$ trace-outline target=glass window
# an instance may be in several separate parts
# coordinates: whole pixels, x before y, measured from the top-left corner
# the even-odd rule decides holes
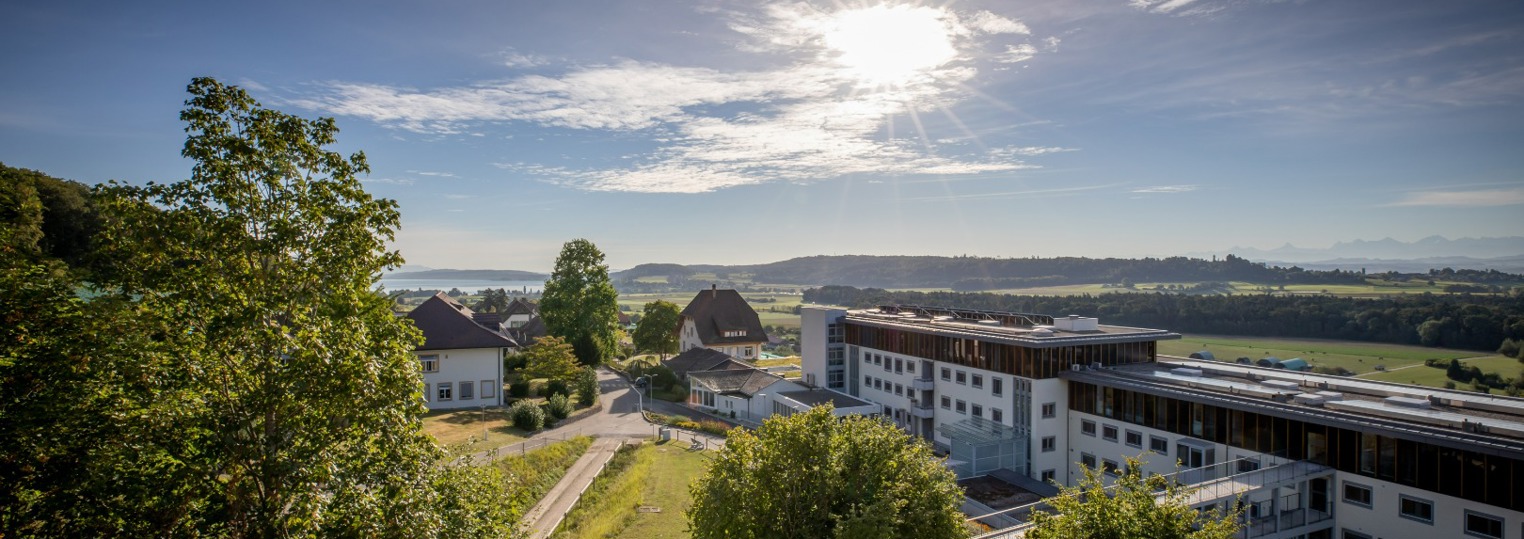
[[[459,396],[460,400],[470,400],[474,399],[474,395],[475,383],[472,381],[463,381],[459,383]]]
[[[955,410],[957,413],[964,414],[966,413],[967,405],[965,401],[961,400],[955,400]]]
[[[1052,418],[1056,416],[1056,403],[1044,403],[1041,408],[1042,418]]]
[[[1095,436],[1096,432],[1096,422],[1089,420],[1082,420],[1081,425],[1081,430],[1082,434],[1091,436]]]
[[[958,384],[966,384],[966,380],[967,376],[965,371],[960,371],[955,372],[955,382]]]
[[[1137,448],[1141,448],[1143,436],[1141,432],[1127,430],[1125,433],[1126,436],[1125,441],[1126,445]]]
[[[941,408],[946,409],[951,409],[951,398],[947,396],[943,396],[940,398]]]
[[[1003,392],[1003,378],[999,377],[991,377],[991,391],[994,396],[1002,396]]]
[[[1405,495],[1399,495],[1399,512],[1401,516],[1424,523],[1432,524],[1433,520],[1433,506],[1432,502],[1415,498]]]
[[[946,367],[940,369],[940,378],[945,381],[951,380],[951,369]]]
[[[1106,440],[1115,442],[1118,438],[1118,427],[1111,425],[1104,425],[1102,429],[1102,438]]]
[[[1056,470],[1051,469],[1041,471],[1041,478],[1044,483],[1048,483],[1053,482],[1056,476]]]
[[[975,388],[983,388],[983,383],[984,379],[982,375],[978,374],[972,374],[972,386]]]
[[[427,355],[420,355],[419,358],[422,364],[422,372],[429,373],[433,373],[438,372],[438,354],[429,354]]]
[[[1087,453],[1081,453],[1081,464],[1087,468],[1095,468],[1097,465],[1097,460],[1095,456]]]
[[[495,381],[491,380],[481,380],[481,398],[485,399],[494,398],[496,397]]]
[[[1501,539],[1503,535],[1504,521],[1500,518],[1467,510],[1465,510],[1465,533],[1473,536],[1494,539]]]
[[[1109,459],[1102,460],[1103,473],[1114,476],[1118,475],[1120,469],[1118,463]]]
[[[913,374],[915,373],[915,361],[906,361],[905,368],[906,372]]]
[[[1041,452],[1052,452],[1056,450],[1056,436],[1048,436],[1041,439]]]
[[[972,415],[976,417],[983,417],[983,407],[978,404],[972,404]]]
[[[902,384],[896,383],[894,386],[894,394],[898,396],[903,396],[903,388]]]
[[[1150,436],[1150,450],[1163,455],[1168,455],[1168,448],[1169,444],[1167,438],[1155,436]]]
[[[1372,536],[1346,529],[1343,529],[1341,535],[1341,539],[1373,539]]]
[[[1346,503],[1362,506],[1367,508],[1371,507],[1372,493],[1371,487],[1354,483],[1344,482],[1343,499]]]
[[[453,400],[453,384],[448,382],[444,382],[442,383],[438,383],[436,388],[437,392],[436,391],[437,400],[444,401],[448,401]]]
[[[1001,409],[996,408],[992,408],[991,413],[990,420],[997,422],[1003,422],[1003,413]]]

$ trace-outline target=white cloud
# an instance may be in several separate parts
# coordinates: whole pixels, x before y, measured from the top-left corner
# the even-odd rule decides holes
[[[1163,186],[1152,186],[1132,190],[1131,193],[1154,194],[1169,194],[1190,192],[1198,189],[1198,185],[1165,185]]]
[[[1153,13],[1184,16],[1191,15],[1203,15],[1213,13],[1222,10],[1225,6],[1208,4],[1208,5],[1197,4],[1198,0],[1131,0],[1127,3],[1135,8]]]
[[[1001,157],[1020,156],[1024,156],[1029,157],[1057,153],[1078,151],[1078,148],[1050,147],[1029,146],[1027,147],[1010,147],[991,150],[991,154]]]
[[[1425,206],[1448,207],[1479,207],[1502,206],[1524,204],[1524,187],[1506,189],[1455,191],[1428,191],[1409,193],[1401,200],[1388,204],[1392,206]]]
[[[416,182],[412,179],[404,178],[365,178],[361,179],[361,183],[383,184],[390,185],[412,185]]]
[[[963,16],[951,11],[937,12],[958,54],[897,85],[867,87],[839,64],[839,54],[829,49],[822,33],[831,31],[835,15],[797,4],[772,4],[758,14],[730,14],[730,27],[746,39],[740,49],[797,59],[776,69],[726,70],[630,60],[571,68],[559,76],[529,75],[468,85],[424,90],[383,85],[342,82],[329,83],[324,92],[293,100],[295,104],[337,115],[361,117],[388,126],[433,135],[466,135],[489,123],[521,123],[583,131],[647,132],[657,147],[616,167],[583,169],[525,163],[499,165],[586,190],[693,193],[774,181],[810,181],[859,174],[910,175],[952,175],[1034,168],[1010,157],[1040,155],[1047,152],[936,154],[912,140],[883,138],[882,132],[890,118],[944,109],[968,97],[967,85],[982,61],[1023,61],[1039,53],[1033,45],[1000,43],[1001,36],[1031,33],[1021,22],[984,11]],[[974,51],[986,50],[982,39],[1009,47],[999,57],[977,58]]]
[[[457,177],[455,174],[447,172],[427,171],[409,170],[408,173],[424,176],[436,177],[453,178]]]

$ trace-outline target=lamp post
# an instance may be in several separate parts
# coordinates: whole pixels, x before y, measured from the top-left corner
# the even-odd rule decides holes
[[[643,414],[644,407],[643,404],[643,394],[640,390],[638,382],[634,389],[637,394],[638,400],[638,410]],[[651,375],[643,375],[636,378],[637,382],[642,379],[646,379],[649,387]]]
[[[488,427],[485,421],[485,404],[480,405],[480,410],[479,419],[482,425],[483,429],[483,442],[486,443],[488,436]]]

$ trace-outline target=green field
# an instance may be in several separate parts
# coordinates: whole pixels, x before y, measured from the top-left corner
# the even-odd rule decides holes
[[[1449,285],[1466,283],[1436,281],[1431,285],[1426,281],[1389,281],[1371,278],[1363,285],[1339,285],[1317,284],[1293,285],[1267,285],[1245,282],[1230,282],[1227,290],[1207,293],[1295,295],[1314,295],[1325,294],[1349,297],[1379,297],[1392,295],[1429,293],[1446,294],[1444,288]],[[1133,288],[1124,288],[1114,283],[1100,283],[988,290],[987,292],[1002,294],[1047,296],[1092,295],[1111,293],[1162,292],[1178,293],[1198,283],[1190,282],[1147,282],[1134,284]],[[947,288],[907,288],[896,290],[929,292],[934,291],[951,291]]]
[[[1240,357],[1247,357],[1254,361],[1271,355],[1281,359],[1302,358],[1314,366],[1341,367],[1359,374],[1376,372],[1378,365],[1390,370],[1416,364],[1421,367],[1424,359],[1435,358],[1440,359],[1467,358],[1487,355],[1481,352],[1389,344],[1326,340],[1187,335],[1183,339],[1159,342],[1160,355],[1186,356],[1200,350],[1211,351],[1217,359],[1231,362]]]
[[[1368,374],[1360,377],[1373,380],[1423,385],[1435,387],[1443,387],[1446,381],[1450,381],[1446,376],[1446,369],[1425,366],[1421,364],[1414,366],[1386,372]],[[1461,360],[1464,366],[1476,366],[1484,373],[1495,372],[1505,379],[1524,375],[1524,364],[1513,358],[1496,355]],[[1457,384],[1464,387],[1468,384]]]
[[[792,313],[793,308],[801,304],[803,295],[792,293],[741,292],[743,296],[757,313],[762,324],[775,326],[795,328],[799,327],[799,316]],[[631,315],[641,313],[646,303],[662,300],[674,303],[681,310],[693,299],[697,291],[680,293],[636,294],[621,294],[618,299],[619,306],[630,308],[626,313]]]
[[[625,495],[599,496],[596,506],[586,508],[569,517],[559,537],[613,537],[641,539],[672,538],[688,538],[686,512],[692,501],[688,487],[704,471],[709,453],[689,451],[686,444],[669,442],[643,445],[638,449],[634,463],[617,473],[639,479],[637,501]],[[612,485],[611,491],[619,492],[622,477],[608,477],[599,479]]]

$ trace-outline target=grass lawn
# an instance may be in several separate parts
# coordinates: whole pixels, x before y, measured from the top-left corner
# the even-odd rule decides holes
[[[518,442],[528,437],[524,432],[512,426],[505,407],[488,407],[484,413],[476,408],[429,412],[423,418],[423,431],[435,439],[438,444],[445,449],[447,459],[490,449]]]
[[[608,537],[615,536],[628,539],[687,538],[685,511],[692,505],[688,487],[705,469],[708,454],[688,450],[686,444],[671,442],[642,445],[636,452],[634,463],[620,472],[622,477],[609,477],[610,492],[619,494],[605,496],[581,513],[581,522],[565,526],[572,531],[561,536],[575,538]],[[641,480],[631,488],[619,489],[621,483],[632,482],[632,478]],[[659,512],[640,512],[638,507],[655,508]]]
[[[565,473],[590,447],[593,438],[585,436],[579,436],[569,440],[558,442],[533,450],[524,455],[511,455],[499,459],[492,464],[503,472],[507,486],[513,494],[512,503],[521,515],[536,503],[563,477]]]
[[[1429,367],[1419,365],[1395,371],[1368,374],[1360,377],[1367,379],[1391,382],[1415,384],[1436,387],[1443,387],[1446,381],[1450,381],[1446,376],[1446,369]],[[1505,379],[1521,376],[1520,370],[1524,367],[1518,360],[1499,355],[1490,356],[1461,360],[1464,366],[1476,366],[1484,373],[1495,372]],[[1460,387],[1469,387],[1469,384],[1456,383]]]
[[[1273,356],[1281,359],[1302,358],[1314,366],[1342,367],[1358,374],[1375,371],[1378,364],[1389,370],[1415,364],[1422,365],[1423,360],[1429,358],[1445,359],[1475,357],[1486,354],[1481,352],[1389,344],[1328,340],[1188,335],[1180,340],[1159,342],[1159,353],[1164,355],[1185,356],[1200,350],[1210,350],[1217,359],[1230,362],[1239,357],[1248,357],[1255,360],[1268,356]]]
[[[754,362],[755,366],[761,368],[765,368],[790,365],[797,367],[801,365],[801,358],[798,356],[791,356],[779,359],[760,359]]]

